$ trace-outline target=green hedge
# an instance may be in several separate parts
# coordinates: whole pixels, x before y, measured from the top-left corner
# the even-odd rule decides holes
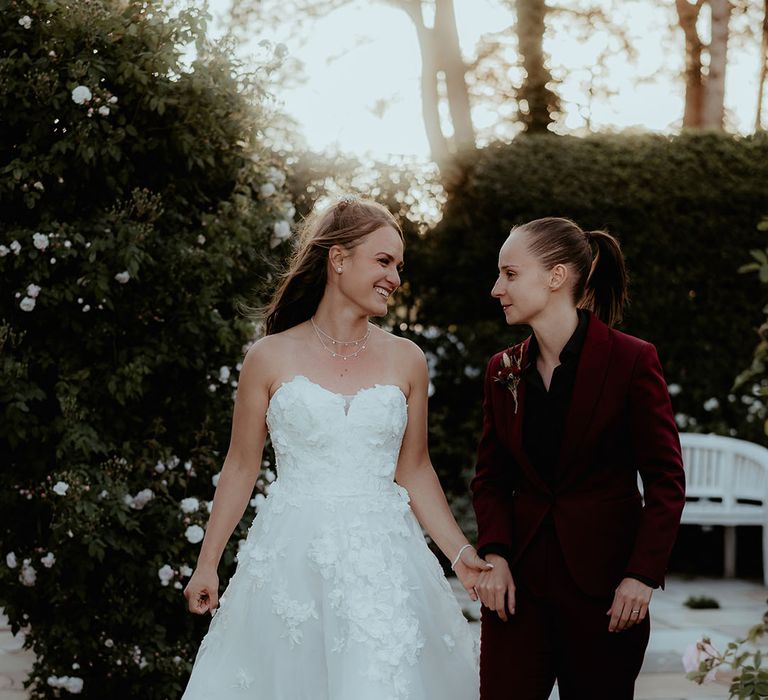
[[[749,249],[765,247],[765,236],[756,226],[768,209],[768,137],[734,138],[724,135],[685,135],[676,137],[615,135],[584,138],[544,136],[519,137],[510,145],[491,145],[465,160],[466,179],[450,193],[442,222],[425,237],[416,239],[407,254],[407,276],[418,304],[418,324],[432,327],[433,340],[414,332],[418,343],[435,351],[435,393],[431,402],[432,455],[453,490],[461,493],[471,472],[480,419],[481,381],[478,375],[491,353],[528,334],[525,329],[509,329],[489,292],[495,279],[498,249],[512,226],[542,216],[567,216],[589,229],[606,228],[621,241],[631,276],[631,301],[620,329],[657,344],[669,384],[681,387],[672,400],[682,430],[714,430],[765,443],[757,402],[730,393],[735,378],[749,363],[758,339],[755,330],[764,319],[765,292],[755,275],[739,274],[739,268],[750,260]]]

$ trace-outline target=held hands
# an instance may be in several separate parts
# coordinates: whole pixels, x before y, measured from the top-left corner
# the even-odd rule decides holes
[[[200,615],[210,611],[212,615],[218,607],[218,589],[219,581],[216,571],[212,569],[201,569],[197,568],[194,572],[187,585],[184,591],[184,595],[188,602],[188,607],[190,612]]]
[[[644,620],[647,615],[653,589],[634,578],[624,578],[616,590],[613,602],[606,614],[610,615],[609,628],[610,632],[622,631],[630,628]]]
[[[452,565],[453,570],[473,601],[477,600],[477,595],[475,587],[480,575],[485,571],[491,570],[493,566],[480,557],[474,548],[470,546],[464,548],[460,551],[459,555]]]
[[[475,587],[481,601],[485,607],[495,611],[504,622],[508,621],[507,610],[514,616],[515,610],[515,585],[507,562],[502,556],[488,553],[487,558],[493,565],[494,569],[480,573]]]

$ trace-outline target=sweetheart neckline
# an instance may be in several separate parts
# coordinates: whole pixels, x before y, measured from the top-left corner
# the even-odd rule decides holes
[[[298,379],[302,379],[314,386],[331,395],[342,399],[346,398],[350,398],[349,405],[351,407],[352,402],[362,393],[373,390],[377,388],[395,388],[403,398],[407,406],[407,398],[401,387],[395,384],[384,384],[376,383],[371,386],[359,388],[357,391],[351,394],[344,394],[337,392],[331,390],[301,374],[295,374],[292,378],[282,382],[269,399],[267,408],[271,407],[272,402],[279,392]],[[349,411],[345,411],[346,416]]]

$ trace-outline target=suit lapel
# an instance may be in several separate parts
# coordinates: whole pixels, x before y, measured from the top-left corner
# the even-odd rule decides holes
[[[573,392],[566,416],[559,458],[556,470],[556,480],[561,483],[567,472],[567,468],[577,453],[588,431],[601,395],[607,374],[611,343],[611,338],[608,326],[591,314],[585,340],[579,359]]]

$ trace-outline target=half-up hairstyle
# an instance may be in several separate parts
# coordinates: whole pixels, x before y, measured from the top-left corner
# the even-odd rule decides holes
[[[392,214],[383,206],[373,201],[351,197],[345,197],[326,209],[312,212],[303,223],[300,230],[299,242],[271,300],[262,310],[266,335],[278,333],[307,320],[315,313],[326,288],[329,250],[334,244],[350,250],[360,243],[365,236],[383,227],[392,227],[403,238],[402,230]]]
[[[628,280],[624,259],[618,240],[606,231],[584,231],[574,222],[565,218],[548,217],[538,219],[514,228],[525,233],[529,251],[549,270],[557,264],[568,265],[575,274],[572,291],[574,303],[579,307],[588,309],[609,326],[613,326],[621,321],[628,296],[627,290]]]

